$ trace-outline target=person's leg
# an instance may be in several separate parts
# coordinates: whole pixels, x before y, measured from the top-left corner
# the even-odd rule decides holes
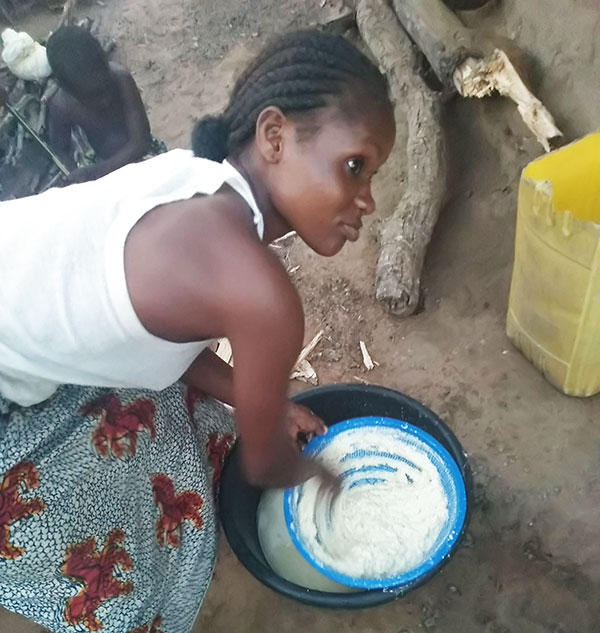
[[[46,402],[26,409],[0,400],[0,498],[0,604],[58,633],[70,633],[74,627],[103,627],[103,633],[122,633],[150,626],[183,633],[191,628],[211,577],[217,546],[217,529],[212,488],[230,442],[230,413],[210,399],[194,404],[184,398],[183,387],[176,385],[161,392],[64,387]],[[196,409],[193,423],[189,409]]]

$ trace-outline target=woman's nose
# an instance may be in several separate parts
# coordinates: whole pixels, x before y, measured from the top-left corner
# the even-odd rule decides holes
[[[363,189],[362,189],[357,198],[356,203],[358,207],[363,215],[368,215],[372,214],[375,210],[376,204],[372,195],[371,188],[370,184]]]

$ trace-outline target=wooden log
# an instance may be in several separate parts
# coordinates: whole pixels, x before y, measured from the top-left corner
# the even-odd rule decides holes
[[[552,116],[539,99],[535,97],[529,89],[505,51],[496,48],[492,54],[482,59],[469,57],[458,66],[454,73],[454,83],[458,91],[462,96],[480,98],[496,92],[511,99],[517,106],[518,111],[527,126],[547,152],[559,144],[563,133],[558,129]]]
[[[380,232],[380,251],[376,271],[376,297],[393,313],[399,316],[409,316],[418,308],[420,294],[420,280],[425,254],[444,199],[446,180],[445,140],[441,125],[441,110],[440,95],[431,90],[417,73],[416,53],[410,38],[399,23],[392,9],[385,0],[359,0],[357,8],[357,24],[362,37],[388,79],[394,103],[397,126],[408,126],[406,154],[408,165],[407,187],[392,216],[383,223]],[[396,146],[393,151],[403,155],[405,149]]]
[[[393,0],[394,9],[404,27],[424,54],[441,83],[446,94],[457,92],[463,96],[480,97],[495,91],[510,98],[517,104],[518,110],[525,123],[548,152],[562,135],[550,113],[531,92],[506,53],[495,46],[491,40],[475,37],[472,31],[464,26],[456,15],[440,0]]]
[[[479,57],[481,52],[477,50],[471,31],[463,25],[459,18],[440,0],[393,0],[393,7],[404,28],[423,53],[429,62],[434,72],[442,84],[445,92],[450,93],[455,92],[453,74],[457,66],[465,59],[470,56]]]

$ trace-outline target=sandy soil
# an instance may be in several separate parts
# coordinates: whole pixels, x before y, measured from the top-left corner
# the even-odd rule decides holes
[[[446,205],[429,251],[423,281],[425,310],[410,319],[398,320],[387,315],[373,299],[373,273],[377,250],[373,229],[333,260],[320,259],[296,241],[289,251],[289,265],[306,305],[307,338],[323,327],[328,335],[313,360],[322,382],[364,380],[396,388],[426,403],[451,425],[471,456],[476,481],[476,506],[469,537],[448,568],[426,586],[391,605],[359,613],[327,612],[301,606],[275,595],[249,576],[223,541],[218,568],[195,631],[261,633],[265,631],[310,631],[316,633],[415,633],[423,630],[447,633],[598,633],[600,616],[600,551],[597,534],[600,523],[600,399],[574,400],[557,393],[510,345],[503,331],[511,267],[518,180],[521,168],[541,151],[509,103],[492,98],[484,102],[453,101],[446,114],[452,168]],[[118,57],[132,69],[141,88],[155,133],[174,146],[187,146],[191,124],[201,113],[218,110],[236,73],[270,33],[318,21],[325,11],[317,0],[221,0],[217,2],[104,0],[104,6],[85,6],[118,41]],[[531,57],[535,89],[571,139],[600,126],[600,61],[595,51],[600,33],[600,10],[595,0],[505,0],[502,4],[463,16],[471,26],[515,38]],[[380,184],[381,214],[385,215],[401,187],[405,166],[399,165]],[[362,368],[358,343],[362,338],[379,366],[367,375]],[[13,621],[0,619],[0,631],[16,631]],[[38,16],[32,26],[46,28]]]

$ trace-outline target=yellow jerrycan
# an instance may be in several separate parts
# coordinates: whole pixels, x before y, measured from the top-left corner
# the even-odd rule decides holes
[[[555,386],[566,394],[574,396],[590,396],[600,391],[600,131],[530,163],[523,171],[519,192],[514,266],[510,292],[507,322],[507,333],[511,341],[544,375]]]

